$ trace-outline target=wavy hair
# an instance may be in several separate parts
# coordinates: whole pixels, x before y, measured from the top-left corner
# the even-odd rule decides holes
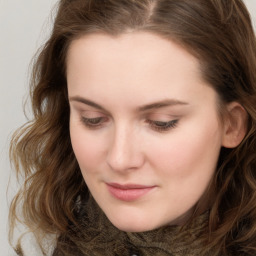
[[[30,91],[34,118],[16,132],[11,142],[10,155],[17,174],[24,178],[24,185],[13,200],[10,209],[10,238],[17,220],[23,222],[36,236],[42,245],[42,234],[54,234],[59,237],[63,235],[75,236],[70,230],[72,226],[79,226],[77,207],[82,200],[86,200],[89,192],[82,176],[71,146],[69,131],[69,105],[67,95],[66,66],[66,58],[70,43],[75,39],[87,34],[100,32],[116,35],[130,31],[147,31],[177,42],[199,59],[204,78],[216,91],[223,104],[234,101],[239,102],[248,113],[247,134],[239,146],[233,149],[222,148],[219,159],[218,166],[212,181],[215,192],[211,202],[208,228],[204,238],[206,251],[215,248],[216,255],[256,255],[256,84],[256,42],[249,14],[242,0],[102,0],[60,0],[51,36],[37,56],[32,75]],[[66,243],[58,245],[65,255],[69,256]],[[82,246],[82,238],[76,237],[76,247]]]

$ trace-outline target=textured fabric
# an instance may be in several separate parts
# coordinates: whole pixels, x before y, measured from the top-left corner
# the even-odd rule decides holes
[[[210,253],[202,254],[202,246],[199,242],[199,237],[205,230],[207,226],[208,212],[207,212],[195,219],[189,227],[170,226],[162,227],[158,229],[146,232],[136,233],[122,232],[112,225],[94,201],[92,198],[85,207],[86,210],[83,214],[83,225],[77,230],[73,230],[73,232],[78,234],[78,236],[83,237],[83,244],[77,245],[76,241],[72,241],[75,245],[73,251],[73,255],[78,256],[134,256],[132,255],[141,256],[199,256],[207,256],[214,255]],[[53,256],[59,256],[63,255],[56,250]],[[81,251],[75,251],[77,247],[81,248]]]
[[[54,249],[56,245],[56,235],[47,235],[42,242],[41,246],[40,246],[32,232],[28,232],[22,236],[22,238],[20,242],[20,246],[16,246],[16,251],[14,250],[10,252],[9,252],[8,256],[15,256],[19,255],[20,256],[51,256],[53,253]],[[19,228],[25,228],[20,225]],[[44,251],[43,253],[41,247],[42,247]]]

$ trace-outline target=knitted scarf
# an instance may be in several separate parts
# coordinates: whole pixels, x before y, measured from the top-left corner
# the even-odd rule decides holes
[[[78,227],[71,228],[66,234],[59,237],[55,251],[52,256],[61,256],[66,255],[62,253],[61,247],[70,252],[67,255],[82,256],[161,256],[206,256],[215,255],[210,253],[202,254],[202,245],[199,239],[201,235],[207,229],[208,215],[208,211],[193,220],[189,226],[166,226],[153,230],[139,233],[125,232],[119,230],[114,226],[110,222],[94,200],[91,197],[83,207],[84,211],[81,211],[82,219],[81,225]]]

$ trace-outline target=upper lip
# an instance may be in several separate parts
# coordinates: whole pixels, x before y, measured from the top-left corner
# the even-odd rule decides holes
[[[156,187],[154,186],[147,185],[133,184],[124,184],[112,183],[108,183],[106,184],[115,188],[124,189],[124,190],[127,189],[143,189],[147,188]]]

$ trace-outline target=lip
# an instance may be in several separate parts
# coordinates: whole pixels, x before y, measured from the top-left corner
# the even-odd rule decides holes
[[[120,200],[130,202],[130,201],[134,201],[142,197],[155,188],[157,186],[148,186],[136,184],[126,184],[122,185],[117,183],[106,183],[108,189],[111,195]]]

